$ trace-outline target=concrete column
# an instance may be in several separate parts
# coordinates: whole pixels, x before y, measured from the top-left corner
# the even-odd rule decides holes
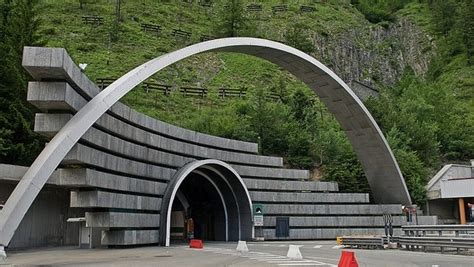
[[[459,212],[460,224],[466,224],[465,207],[464,203],[464,199],[463,198],[459,198],[458,201],[459,208]]]

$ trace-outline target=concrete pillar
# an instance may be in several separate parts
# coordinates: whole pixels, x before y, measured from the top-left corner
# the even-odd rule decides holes
[[[465,207],[464,203],[464,199],[463,198],[459,198],[458,201],[459,212],[460,224],[466,224]]]

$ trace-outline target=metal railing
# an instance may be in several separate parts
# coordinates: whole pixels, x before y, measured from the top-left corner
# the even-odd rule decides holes
[[[442,254],[445,248],[455,248],[459,254],[460,249],[474,249],[474,225],[412,225],[410,226],[402,226],[402,230],[406,235],[399,238],[399,244],[409,250],[414,250],[419,249],[426,251],[427,247],[439,247]]]

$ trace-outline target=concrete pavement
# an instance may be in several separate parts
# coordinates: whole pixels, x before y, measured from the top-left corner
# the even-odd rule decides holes
[[[184,245],[175,245],[168,248],[162,247],[147,247],[123,249],[98,249],[86,250],[68,247],[9,252],[7,261],[2,266],[46,265],[61,266],[167,266],[337,266],[342,249],[335,245],[335,241],[313,241],[309,242],[293,241],[291,242],[260,242],[248,243],[249,252],[241,253],[236,251],[236,243],[205,242],[204,249],[190,249]],[[343,249],[355,252],[359,266],[437,266],[441,267],[448,266],[474,266],[474,256],[416,252],[401,250],[379,250]],[[293,260],[286,257],[289,244],[299,245],[303,260]]]

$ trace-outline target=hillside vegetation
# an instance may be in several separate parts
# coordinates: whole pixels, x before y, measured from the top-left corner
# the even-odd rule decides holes
[[[432,173],[443,163],[449,161],[461,162],[474,157],[474,119],[472,49],[474,15],[471,0],[425,1],[344,0],[308,1],[212,1],[212,7],[206,7],[193,0],[191,4],[183,1],[122,0],[118,15],[115,1],[107,0],[90,1],[68,0],[16,1],[0,0],[1,20],[0,83],[1,97],[0,161],[27,164],[37,155],[42,143],[31,131],[33,110],[25,102],[26,77],[21,70],[19,59],[22,45],[44,45],[52,47],[65,47],[77,63],[87,63],[86,74],[93,80],[100,78],[118,78],[133,68],[160,55],[200,41],[201,34],[215,37],[236,36],[255,36],[284,42],[311,54],[331,68],[347,82],[358,80],[379,89],[380,95],[365,102],[381,127],[394,151],[414,200],[421,204],[425,198],[424,185]],[[338,124],[312,92],[294,77],[271,63],[245,55],[229,53],[208,53],[192,57],[167,68],[153,76],[150,81],[171,85],[175,89],[169,97],[156,92],[147,92],[140,86],[131,91],[122,101],[139,111],[166,122],[214,135],[260,143],[261,153],[283,156],[288,167],[313,169],[314,178],[339,181],[342,191],[368,192],[368,186],[362,170],[348,141]],[[208,98],[183,97],[176,89],[182,86],[209,88]],[[218,88],[247,88],[247,98],[220,99],[217,93]],[[190,40],[178,40],[170,35],[174,28],[193,33]],[[82,16],[103,16],[104,25],[85,25]],[[162,26],[159,34],[141,31],[142,22]],[[246,6],[253,3],[262,4],[263,12],[247,12]],[[273,14],[270,7],[287,4],[288,11]],[[300,5],[314,6],[315,12],[299,13]],[[278,100],[272,99],[270,95],[279,95]],[[14,106],[21,105],[21,112]]]

